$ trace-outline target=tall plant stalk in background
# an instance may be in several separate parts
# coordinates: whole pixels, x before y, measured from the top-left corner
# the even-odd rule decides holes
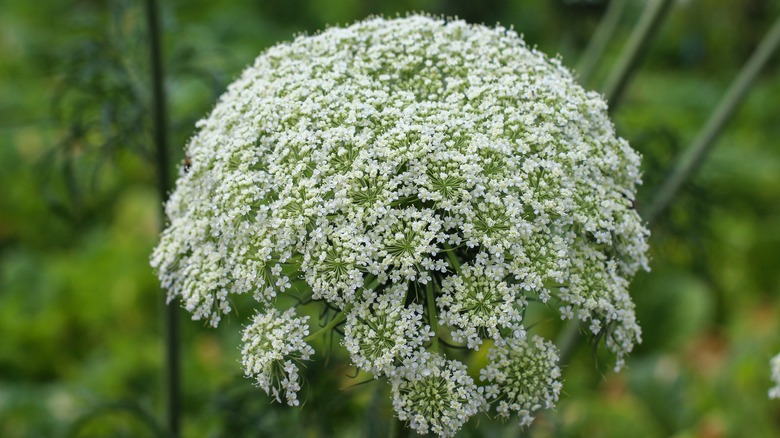
[[[672,170],[667,178],[656,192],[649,206],[643,212],[642,216],[649,225],[653,224],[672,201],[684,183],[691,178],[704,161],[722,131],[773,54],[780,46],[780,17],[773,24],[750,58],[744,65],[736,78],[691,145],[686,149],[675,163]],[[670,2],[666,0],[658,0],[647,6],[631,37],[610,74],[604,89],[611,114],[619,107],[621,96],[640,60],[646,51],[650,40],[657,31],[665,16]],[[577,343],[579,326],[571,323],[561,334],[557,343],[561,353],[561,363],[567,363]],[[595,63],[594,59],[589,61],[586,56],[600,56],[601,52],[591,48],[600,46],[606,32],[599,28],[593,38],[579,64],[586,67]],[[582,80],[587,80],[591,72],[586,69]],[[605,17],[602,22],[611,22],[611,17]],[[607,14],[614,13],[611,6]]]
[[[615,33],[619,26],[622,13],[626,7],[627,0],[611,0],[591,39],[582,54],[575,69],[579,77],[579,81],[583,86],[587,85],[607,46],[614,37]]]
[[[170,160],[168,150],[166,100],[161,50],[161,40],[158,7],[156,0],[145,0],[149,33],[149,49],[151,73],[153,133],[158,181],[158,189],[161,200],[165,202],[171,187],[169,171]],[[177,310],[176,306],[163,305],[162,315],[165,334],[165,383],[167,411],[167,425],[170,436],[178,437],[180,433],[180,365],[178,345],[179,337]],[[161,223],[165,223],[165,211],[161,208]]]
[[[62,164],[63,189],[52,184],[55,189],[46,197],[52,212],[66,218],[76,226],[98,217],[98,213],[113,202],[112,184],[120,184],[103,177],[106,166],[120,164],[124,154],[129,153],[153,167],[157,174],[157,189],[162,204],[171,188],[168,136],[176,133],[171,131],[170,114],[166,107],[158,3],[154,0],[139,3],[122,0],[112,0],[97,8],[101,14],[93,20],[85,19],[87,35],[73,50],[64,50],[57,69],[63,77],[52,104],[54,118],[65,127],[62,137],[46,157],[46,165]],[[74,435],[100,417],[108,418],[111,413],[122,412],[138,419],[158,436],[178,436],[180,429],[180,373],[176,308],[160,303],[161,324],[165,339],[164,379],[166,415],[157,422],[151,422],[147,407],[141,401],[105,400],[85,412],[73,422],[69,434]],[[192,77],[203,82],[204,73],[214,73],[208,68],[200,68],[192,47],[179,41],[171,50],[172,77]],[[111,169],[110,174],[121,178],[122,167]],[[211,74],[208,79],[214,80],[219,75]]]
[[[612,70],[606,82],[604,89],[605,98],[609,106],[610,113],[614,112],[617,107],[623,92],[636,68],[645,54],[649,43],[666,16],[673,0],[653,0],[648,3],[623,50],[616,64]]]
[[[758,76],[773,54],[780,46],[780,17],[778,17],[750,58],[743,66],[738,75],[692,143],[682,154],[675,163],[673,169],[656,194],[643,216],[649,222],[654,222],[658,217],[670,204],[685,181],[691,178],[703,162],[709,152],[715,144],[718,137]]]
[[[648,3],[615,65],[609,75],[603,90],[608,106],[609,113],[614,113],[620,103],[620,97],[639,63],[647,50],[648,46],[667,14],[672,0],[656,0]],[[592,39],[579,62],[579,66],[584,69],[584,73],[580,77],[581,82],[587,81],[592,73],[592,68],[603,53],[604,47],[616,29],[616,23],[622,8],[611,4]],[[578,322],[572,321],[560,334],[557,341],[557,345],[560,351],[560,361],[563,365],[568,362],[576,347],[580,328]],[[622,2],[622,0],[615,0],[615,4]],[[601,25],[609,27],[604,30]]]

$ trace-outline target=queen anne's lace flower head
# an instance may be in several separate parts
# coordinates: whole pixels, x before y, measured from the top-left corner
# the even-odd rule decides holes
[[[468,375],[464,364],[454,360],[445,360],[442,356],[424,351],[419,351],[406,360],[390,380],[393,397],[393,406],[401,420],[408,421],[411,427],[421,434],[431,432],[443,436],[453,436],[468,419],[486,407],[484,396]]]
[[[441,309],[440,318],[441,322],[453,326],[452,337],[457,342],[466,342],[469,348],[478,348],[484,338],[501,339],[504,332],[522,332],[521,319],[521,311],[526,304],[518,286],[508,284],[502,279],[506,274],[499,264],[486,268],[478,264],[474,266],[466,265],[461,266],[460,272],[443,279],[438,304]]]
[[[299,292],[328,309],[327,328],[343,324],[343,343],[356,366],[391,381],[397,415],[418,430],[451,435],[475,412],[496,408],[500,415],[518,414],[526,424],[537,409],[553,406],[561,383],[554,346],[528,333],[522,317],[531,301],[559,309],[563,319],[579,320],[622,361],[641,337],[626,286],[637,269],[646,267],[647,231],[632,206],[641,158],[615,132],[600,95],[583,90],[561,63],[527,47],[514,31],[422,16],[393,19],[374,18],[269,48],[230,86],[186,149],[192,165],[182,173],[166,207],[169,223],[151,259],[171,299],[179,299],[195,319],[204,319],[216,326],[231,309],[231,295],[250,294],[261,311],[244,333],[244,367],[272,397],[296,404],[300,363],[310,357],[313,349],[304,340],[308,324],[292,310],[276,310],[279,295]],[[473,349],[490,342],[488,360],[478,384],[466,375],[464,365],[452,357],[451,341]]]
[[[254,377],[258,385],[279,403],[283,392],[288,405],[298,405],[297,393],[300,389],[299,364],[309,359],[314,352],[313,348],[302,339],[309,333],[307,322],[308,317],[296,317],[293,308],[283,313],[271,307],[265,314],[258,313],[244,331],[242,339],[244,343],[242,351],[243,364],[247,377]]]
[[[418,304],[404,305],[407,289],[402,285],[393,285],[382,295],[378,296],[372,291],[365,293],[362,300],[355,304],[346,317],[343,343],[349,352],[356,366],[377,376],[394,372],[397,361],[408,357],[434,335],[428,326],[423,324],[423,308]]]
[[[521,425],[529,425],[533,420],[532,413],[541,408],[552,408],[557,400],[561,387],[559,380],[560,371],[557,365],[558,358],[554,345],[535,335],[529,344],[524,336],[497,340],[488,353],[489,364],[480,371],[480,379],[490,384],[485,391],[491,400],[497,402],[496,410],[500,416],[505,417],[516,414],[521,418]]]

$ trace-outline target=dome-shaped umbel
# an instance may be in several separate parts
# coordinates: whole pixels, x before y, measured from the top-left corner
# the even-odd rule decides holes
[[[372,18],[345,28],[334,28],[268,49],[231,85],[186,148],[192,165],[183,171],[167,205],[169,223],[151,260],[164,287],[197,319],[205,319],[215,326],[230,309],[231,294],[252,294],[259,314],[244,332],[245,371],[276,399],[297,405],[299,363],[312,355],[307,320],[291,309],[275,309],[277,295],[304,292],[335,310],[328,327],[343,327],[343,343],[356,366],[390,381],[397,415],[421,433],[453,435],[472,414],[493,410],[501,416],[518,415],[523,425],[531,422],[535,410],[554,405],[561,387],[556,347],[525,327],[523,317],[531,300],[559,310],[562,318],[579,320],[617,355],[618,364],[641,338],[627,286],[636,269],[646,267],[647,231],[632,206],[641,157],[616,135],[601,97],[580,87],[561,63],[527,47],[515,31],[416,15],[397,19]],[[439,340],[469,348],[489,347],[487,363],[476,380]]]

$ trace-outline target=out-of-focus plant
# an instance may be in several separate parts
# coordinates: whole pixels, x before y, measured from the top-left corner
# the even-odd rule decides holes
[[[76,223],[100,213],[100,204],[111,198],[112,164],[125,153],[137,155],[150,164],[154,163],[151,110],[153,95],[149,72],[148,31],[143,9],[137,3],[126,0],[114,0],[106,3],[94,14],[85,14],[80,24],[82,37],[69,42],[70,48],[53,55],[49,62],[56,73],[56,82],[52,105],[52,115],[60,130],[56,144],[44,158],[43,163],[51,180],[47,187],[47,200],[52,210]],[[205,92],[205,97],[195,107],[205,109],[209,102],[224,85],[224,55],[216,55],[212,49],[195,48],[185,40],[176,40],[165,62],[170,66],[167,85],[174,87],[173,99],[178,100],[176,91],[197,82]],[[187,136],[194,120],[191,114],[169,113],[172,138],[181,141]]]
[[[139,22],[138,11],[126,2],[109,2],[97,22],[102,26],[88,26],[95,34],[84,32],[84,37],[73,43],[74,47],[52,60],[58,74],[56,89],[52,105],[52,114],[61,131],[58,143],[45,158],[45,164],[60,170],[51,174],[55,179],[48,187],[66,187],[65,193],[51,192],[48,201],[54,210],[76,222],[82,221],[99,210],[94,204],[101,194],[96,189],[107,186],[101,178],[111,178],[105,167],[123,152],[131,152],[150,160],[148,107],[150,87],[145,72],[147,68],[144,43],[145,33],[143,22]],[[59,177],[66,184],[59,184]]]

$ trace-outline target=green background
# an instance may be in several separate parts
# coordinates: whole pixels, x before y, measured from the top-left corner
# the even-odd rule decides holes
[[[163,385],[162,294],[147,261],[160,228],[149,115],[149,69],[143,2],[108,0],[41,2],[0,0],[0,437],[97,436],[156,436],[164,409]],[[541,414],[529,436],[657,437],[780,437],[780,401],[768,401],[769,360],[780,348],[780,66],[776,55],[722,134],[708,160],[652,229],[652,273],[640,273],[631,287],[645,339],[621,373],[612,372],[610,358],[584,341],[564,371],[564,393],[556,411]],[[548,0],[525,1],[345,0],[201,1],[161,1],[172,152],[178,163],[196,120],[207,113],[220,93],[266,46],[331,25],[348,23],[372,15],[422,11],[491,24],[512,25],[531,44],[574,67],[606,7],[604,1]],[[674,2],[613,118],[620,134],[642,153],[645,184],[640,188],[638,207],[646,205],[680,152],[691,142],[774,18],[780,14],[780,2],[770,0],[691,0]],[[390,409],[384,382],[359,383],[343,356],[334,353],[329,367],[310,365],[302,410],[273,404],[241,374],[238,351],[240,326],[250,312],[246,309],[214,330],[181,315],[183,437],[281,436],[386,436]],[[618,30],[587,86],[599,90],[642,10],[644,1],[629,0]],[[503,424],[484,417],[469,423],[462,436],[521,436],[514,422]]]

